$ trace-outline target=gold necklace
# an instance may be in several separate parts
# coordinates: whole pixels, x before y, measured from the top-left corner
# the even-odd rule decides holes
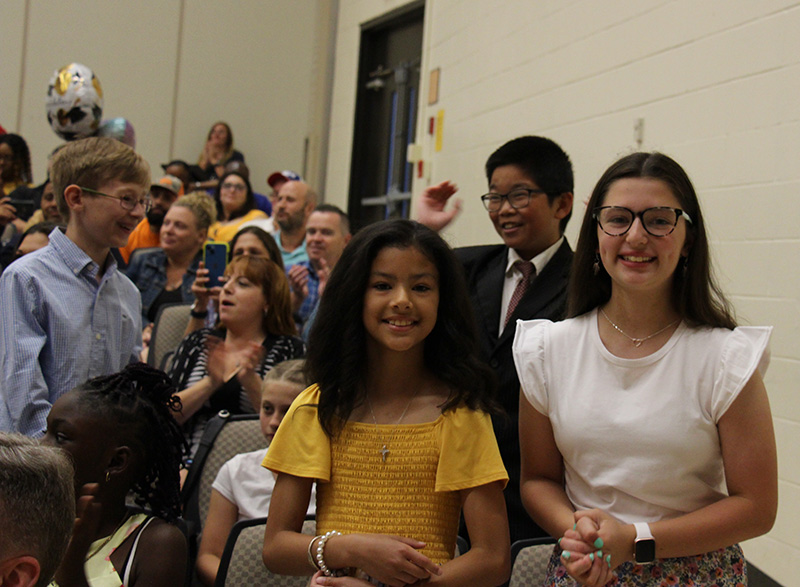
[[[641,338],[632,337],[626,333],[608,317],[603,308],[600,308],[600,311],[603,316],[615,330],[630,340],[636,348],[640,347],[644,342],[667,330],[681,321],[679,319],[669,324],[651,335]]]
[[[379,452],[381,453],[383,463],[385,463],[388,455],[390,451],[387,447],[387,443],[380,431],[374,413],[369,396],[367,396],[367,403],[377,433],[382,443],[382,447]],[[394,428],[389,438],[389,442],[391,442],[401,421],[403,420],[413,400],[416,396],[419,390],[418,388],[412,396],[407,404],[400,417],[395,424]]]

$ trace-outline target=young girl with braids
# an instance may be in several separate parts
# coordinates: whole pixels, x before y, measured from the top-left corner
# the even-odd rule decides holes
[[[56,575],[56,584],[60,587],[117,587],[122,586],[172,587],[184,584],[188,550],[183,533],[171,523],[180,515],[179,480],[178,473],[185,447],[183,435],[172,414],[181,408],[174,388],[165,374],[142,363],[129,365],[121,373],[94,378],[56,400],[47,419],[47,430],[43,442],[64,449],[74,461],[78,515],[69,548]],[[134,493],[136,504],[147,509],[149,513],[133,513],[126,504],[126,495]]]
[[[269,510],[263,554],[266,566],[278,574],[313,575],[312,585],[359,586],[382,584],[398,587],[413,583],[494,587],[506,580],[509,570],[508,526],[502,491],[507,479],[488,413],[494,411],[492,372],[476,358],[474,322],[460,266],[446,243],[432,231],[413,221],[393,220],[367,226],[354,237],[330,277],[309,342],[308,366],[314,384],[298,396],[281,424],[263,463],[278,474]],[[300,534],[314,480],[317,484],[317,538]],[[459,520],[462,511],[473,547],[466,554],[453,559]]]

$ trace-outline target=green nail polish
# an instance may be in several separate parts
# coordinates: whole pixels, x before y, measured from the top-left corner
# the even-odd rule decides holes
[[[602,561],[603,554],[602,550],[598,550],[596,554],[597,554],[598,558],[600,558]]]
[[[602,549],[604,545],[602,538],[598,537],[594,542],[594,546],[599,549]]]
[[[590,553],[589,556],[590,560],[593,561],[594,561],[594,553]]]
[[[576,530],[577,524],[578,523],[574,523],[573,528],[573,530]]]
[[[611,555],[609,554],[607,555],[606,556],[606,561],[610,569],[611,565]]]
[[[563,550],[561,556],[566,559],[569,559],[571,555],[570,556],[570,552],[565,550],[564,552]]]
[[[559,538],[557,542],[558,545],[560,545],[563,539],[563,537],[561,538]]]

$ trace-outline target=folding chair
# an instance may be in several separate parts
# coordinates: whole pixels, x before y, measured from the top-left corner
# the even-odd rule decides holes
[[[257,414],[230,415],[228,411],[222,411],[207,422],[200,444],[190,467],[181,493],[184,506],[184,517],[194,535],[199,537],[208,512],[212,484],[221,466],[235,455],[268,447],[268,443],[261,432],[259,419]]]
[[[232,529],[223,552],[214,587],[249,587],[256,585],[267,587],[304,587],[308,584],[309,576],[297,576],[277,575],[268,570],[263,563],[262,556],[266,518],[259,518],[251,520],[244,520],[236,523]],[[303,533],[314,537],[316,525],[314,519],[307,519],[303,526]]]
[[[176,303],[174,304],[166,304],[160,307],[154,323],[147,360],[148,365],[164,370],[164,360],[167,355],[175,351],[181,342],[190,319],[190,313],[191,303]]]
[[[548,565],[556,540],[551,537],[518,540],[511,545],[511,557],[512,569],[509,587],[525,587],[542,584],[545,578]]]

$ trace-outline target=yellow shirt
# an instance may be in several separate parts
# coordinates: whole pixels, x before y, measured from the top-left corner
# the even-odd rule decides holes
[[[209,240],[220,242],[230,242],[243,224],[249,221],[261,218],[269,218],[262,210],[254,209],[243,216],[239,217],[232,221],[225,223],[218,221],[211,225],[209,229]]]
[[[322,429],[317,416],[319,389],[315,384],[298,396],[281,424],[262,465],[274,471],[317,480],[317,534],[323,534],[333,529],[344,533],[370,533],[405,536],[426,542],[423,553],[437,563],[444,563],[453,557],[461,507],[459,491],[501,480],[505,486],[508,478],[500,456],[489,415],[462,407],[448,411],[432,422],[397,426],[347,422],[337,437],[329,438]],[[390,451],[384,463],[380,451],[385,442]]]

